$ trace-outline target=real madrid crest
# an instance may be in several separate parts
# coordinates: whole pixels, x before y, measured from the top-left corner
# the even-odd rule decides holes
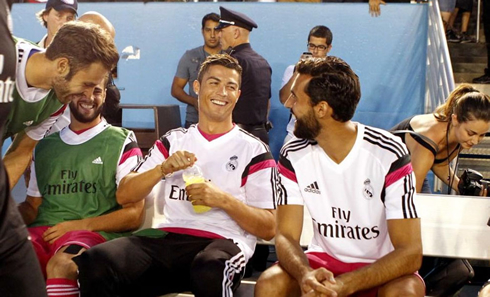
[[[230,160],[226,165],[226,170],[229,171],[234,171],[238,166],[238,160],[237,162],[238,157],[236,156],[232,156],[231,158],[230,156]]]
[[[369,200],[373,198],[374,196],[374,190],[372,186],[370,184],[370,180],[369,178],[364,181],[363,194],[364,197]]]

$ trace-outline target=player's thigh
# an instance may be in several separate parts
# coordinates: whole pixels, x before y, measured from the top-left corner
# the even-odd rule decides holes
[[[415,274],[412,274],[395,279],[387,283],[379,288],[378,293],[378,297],[406,297],[410,296],[417,297],[421,297],[425,296],[425,285],[421,277]]]

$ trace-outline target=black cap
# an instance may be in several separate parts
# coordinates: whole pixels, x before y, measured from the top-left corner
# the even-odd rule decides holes
[[[254,21],[244,14],[239,12],[234,11],[220,6],[220,20],[219,25],[215,29],[221,29],[226,27],[232,25],[244,28],[251,32],[253,28],[258,28],[258,25]]]
[[[78,5],[77,0],[47,0],[45,9],[48,10],[46,9],[52,8],[56,10],[56,11],[69,10],[77,14]]]

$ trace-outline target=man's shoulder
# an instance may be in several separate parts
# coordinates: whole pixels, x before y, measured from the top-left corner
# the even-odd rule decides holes
[[[44,50],[40,47],[36,43],[26,39],[14,36],[13,38],[16,45],[17,50],[22,49],[31,49]]]
[[[374,139],[378,142],[383,143],[390,143],[405,146],[399,137],[384,129],[379,128],[365,125],[359,124],[363,129],[363,134],[364,132],[363,138],[369,142],[370,143],[372,143]]]
[[[291,156],[301,156],[310,154],[313,146],[317,145],[317,141],[306,139],[294,138],[289,141],[281,148],[280,153],[281,157],[285,157],[286,158],[291,159]]]
[[[391,162],[394,160],[399,159],[410,154],[407,148],[400,138],[387,131],[386,130],[369,126],[363,126],[363,142],[362,144],[365,151],[369,151],[371,156],[378,158],[380,160],[385,160]]]
[[[203,46],[199,46],[185,51],[183,57],[191,58],[192,57],[199,57],[204,55],[204,53]]]

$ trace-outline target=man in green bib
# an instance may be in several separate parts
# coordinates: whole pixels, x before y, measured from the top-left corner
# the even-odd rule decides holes
[[[112,37],[105,31],[96,25],[79,22],[69,22],[62,26],[47,49],[42,49],[30,42],[19,38],[15,39],[18,61],[16,75],[16,84],[13,91],[13,97],[12,108],[8,116],[2,138],[15,137],[4,158],[4,162],[9,178],[10,188],[13,188],[29,163],[35,146],[62,113],[70,101],[84,96],[90,98],[94,93],[96,88],[108,73],[117,63],[119,56]]]
[[[77,281],[77,265],[72,261],[73,257],[95,245],[123,235],[127,231],[137,229],[142,222],[144,201],[123,204],[119,203],[116,194],[119,181],[135,167],[141,159],[142,153],[138,146],[133,132],[127,129],[111,126],[101,115],[105,100],[108,74],[105,79],[95,86],[91,96],[80,95],[74,96],[69,105],[71,112],[71,122],[69,126],[42,139],[35,148],[26,200],[18,206],[28,229],[33,246],[47,280],[48,296],[79,296]]]

